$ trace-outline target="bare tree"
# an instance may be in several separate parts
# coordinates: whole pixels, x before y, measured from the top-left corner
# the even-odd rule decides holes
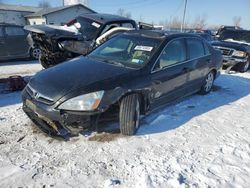
[[[118,8],[117,14],[120,16],[124,16],[125,14],[125,10],[121,8],[119,10]]]
[[[241,16],[236,16],[234,17],[233,18],[233,22],[234,26],[239,27],[241,26],[241,20],[242,20]]]
[[[129,12],[128,11],[125,15],[125,17],[130,18],[132,17],[131,13]]]
[[[131,18],[132,16],[130,12],[126,12],[124,9],[120,8],[121,9],[118,9],[117,13],[119,16],[128,17],[126,18]]]
[[[194,21],[192,25],[192,28],[197,29],[204,29],[207,24],[206,22],[207,22],[206,16],[197,16]]]
[[[39,2],[38,5],[39,7],[44,8],[50,8],[51,6],[49,2],[50,1],[44,0],[43,0]]]

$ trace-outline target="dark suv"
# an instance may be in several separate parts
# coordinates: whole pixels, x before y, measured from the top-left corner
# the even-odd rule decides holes
[[[31,48],[28,43],[27,38],[28,33],[23,29],[23,26],[21,26],[10,24],[4,23],[0,23],[0,60],[5,60],[19,58],[24,58],[31,57],[35,59],[39,59],[40,50],[37,48]]]
[[[248,30],[241,30],[229,29],[220,33],[220,36],[218,37],[218,41],[212,43],[213,47],[217,49],[222,50],[221,51],[223,55],[223,67],[227,68],[228,72],[232,69],[241,72],[245,72],[250,69],[249,63],[250,65],[250,31]]]

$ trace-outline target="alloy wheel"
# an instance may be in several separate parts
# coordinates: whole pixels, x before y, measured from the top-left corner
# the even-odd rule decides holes
[[[205,87],[205,91],[208,92],[210,91],[213,85],[214,80],[214,76],[213,72],[211,72],[207,75]]]

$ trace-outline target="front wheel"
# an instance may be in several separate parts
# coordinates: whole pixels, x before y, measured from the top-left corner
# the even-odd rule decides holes
[[[39,59],[39,61],[43,68],[47,69],[48,68],[52,66],[51,64],[52,63],[48,61],[47,58],[46,58],[41,55]]]
[[[139,98],[137,94],[132,94],[123,98],[120,105],[119,119],[120,123],[120,128],[121,134],[130,136],[135,134],[139,127],[140,111],[140,105]]]
[[[202,95],[208,94],[212,89],[213,84],[215,79],[215,73],[212,71],[208,73],[204,82],[199,93]]]

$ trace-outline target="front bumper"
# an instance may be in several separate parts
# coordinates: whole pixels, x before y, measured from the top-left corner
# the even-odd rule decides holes
[[[247,62],[247,58],[241,59],[242,58],[238,58],[227,56],[223,56],[223,66],[230,67],[232,67],[240,63],[244,63]]]
[[[23,106],[23,110],[32,121],[37,126],[44,132],[53,137],[61,137],[67,140],[72,136],[76,136],[82,131],[87,128],[91,127],[93,120],[92,122],[93,117],[102,112],[88,112],[86,113],[82,112],[76,113],[74,112],[64,111],[56,109],[54,105],[48,105],[37,101],[33,98],[24,90],[22,94]]]

